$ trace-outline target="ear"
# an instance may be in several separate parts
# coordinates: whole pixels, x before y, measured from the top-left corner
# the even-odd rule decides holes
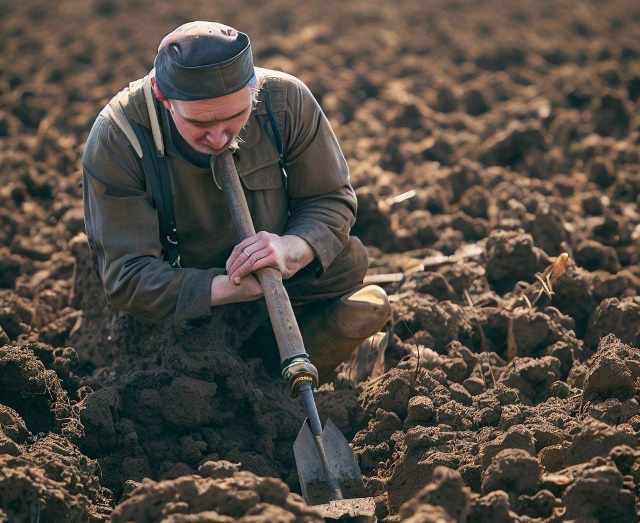
[[[159,101],[162,102],[166,109],[170,109],[170,105],[168,100],[165,97],[161,91],[157,83],[156,79],[153,77],[151,79],[152,87],[154,94]]]

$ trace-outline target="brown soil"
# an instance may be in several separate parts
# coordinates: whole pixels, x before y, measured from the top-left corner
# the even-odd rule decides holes
[[[194,19],[219,19],[251,34],[257,64],[297,74],[309,85],[333,123],[347,157],[360,204],[355,232],[370,247],[372,274],[403,272],[402,281],[385,284],[395,308],[389,345],[373,376],[355,385],[344,372],[316,394],[322,420],[329,416],[357,450],[369,495],[375,496],[378,518],[387,522],[638,521],[640,470],[640,7],[622,0],[511,2],[504,1],[296,2],[183,3],[27,0],[2,3],[0,90],[0,442],[0,521],[298,521],[322,520],[301,498],[291,447],[303,420],[302,409],[279,380],[271,358],[255,359],[244,351],[245,334],[254,328],[260,303],[231,307],[177,338],[166,325],[140,321],[110,309],[91,269],[83,230],[80,159],[85,138],[98,111],[115,92],[150,69],[160,37],[182,22]]]

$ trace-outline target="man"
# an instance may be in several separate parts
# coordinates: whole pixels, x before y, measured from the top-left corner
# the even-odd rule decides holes
[[[220,23],[196,21],[180,26],[161,41],[152,72],[115,96],[100,114],[91,130],[83,156],[85,223],[92,254],[109,300],[115,307],[146,318],[157,319],[173,314],[174,326],[211,317],[211,307],[259,299],[263,292],[252,271],[270,265],[279,268],[296,312],[307,350],[322,375],[327,376],[360,342],[379,330],[389,318],[389,305],[382,288],[361,285],[368,263],[365,248],[348,234],[355,220],[356,198],[349,181],[348,167],[330,125],[307,87],[300,80],[280,72],[254,68],[248,36]],[[210,166],[211,157],[231,148],[257,234],[239,242],[225,199]]]

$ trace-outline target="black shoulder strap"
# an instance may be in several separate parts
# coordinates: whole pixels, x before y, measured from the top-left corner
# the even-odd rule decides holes
[[[262,90],[265,91],[264,101],[268,116],[268,120],[265,120],[262,126],[265,131],[269,136],[278,151],[280,157],[279,162],[282,172],[286,179],[285,159],[282,139],[271,108],[270,99],[270,94],[266,88]],[[266,128],[269,124],[269,130]]]
[[[128,119],[140,143],[143,154],[141,159],[146,180],[150,183],[152,192],[159,218],[160,239],[163,247],[164,258],[175,268],[180,268],[180,259],[178,251],[177,233],[174,210],[171,184],[167,160],[165,156],[157,155],[151,131],[133,120]]]

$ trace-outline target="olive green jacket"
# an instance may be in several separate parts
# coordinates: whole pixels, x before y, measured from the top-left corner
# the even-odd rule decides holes
[[[159,116],[173,192],[181,268],[173,268],[161,258],[158,217],[150,188],[146,183],[141,161],[126,136],[104,110],[95,121],[86,144],[83,157],[83,189],[86,231],[91,251],[108,298],[116,308],[156,320],[174,312],[175,325],[187,320],[210,317],[211,282],[214,276],[224,273],[224,264],[234,246],[239,242],[223,194],[210,170],[198,167],[184,159],[173,145],[166,110],[161,107]],[[258,103],[240,136],[240,146],[233,156],[243,185],[256,230],[300,236],[310,244],[322,269],[326,269],[347,244],[356,213],[356,201],[346,162],[327,119],[309,90],[300,80],[280,72],[258,69],[265,79],[258,98]],[[127,117],[149,128],[150,124],[142,90],[142,80],[138,80],[113,98],[109,105],[119,104]],[[279,153],[270,134],[262,126],[267,114],[263,98],[270,95],[270,106],[282,138],[286,165],[286,179],[279,168]]]

